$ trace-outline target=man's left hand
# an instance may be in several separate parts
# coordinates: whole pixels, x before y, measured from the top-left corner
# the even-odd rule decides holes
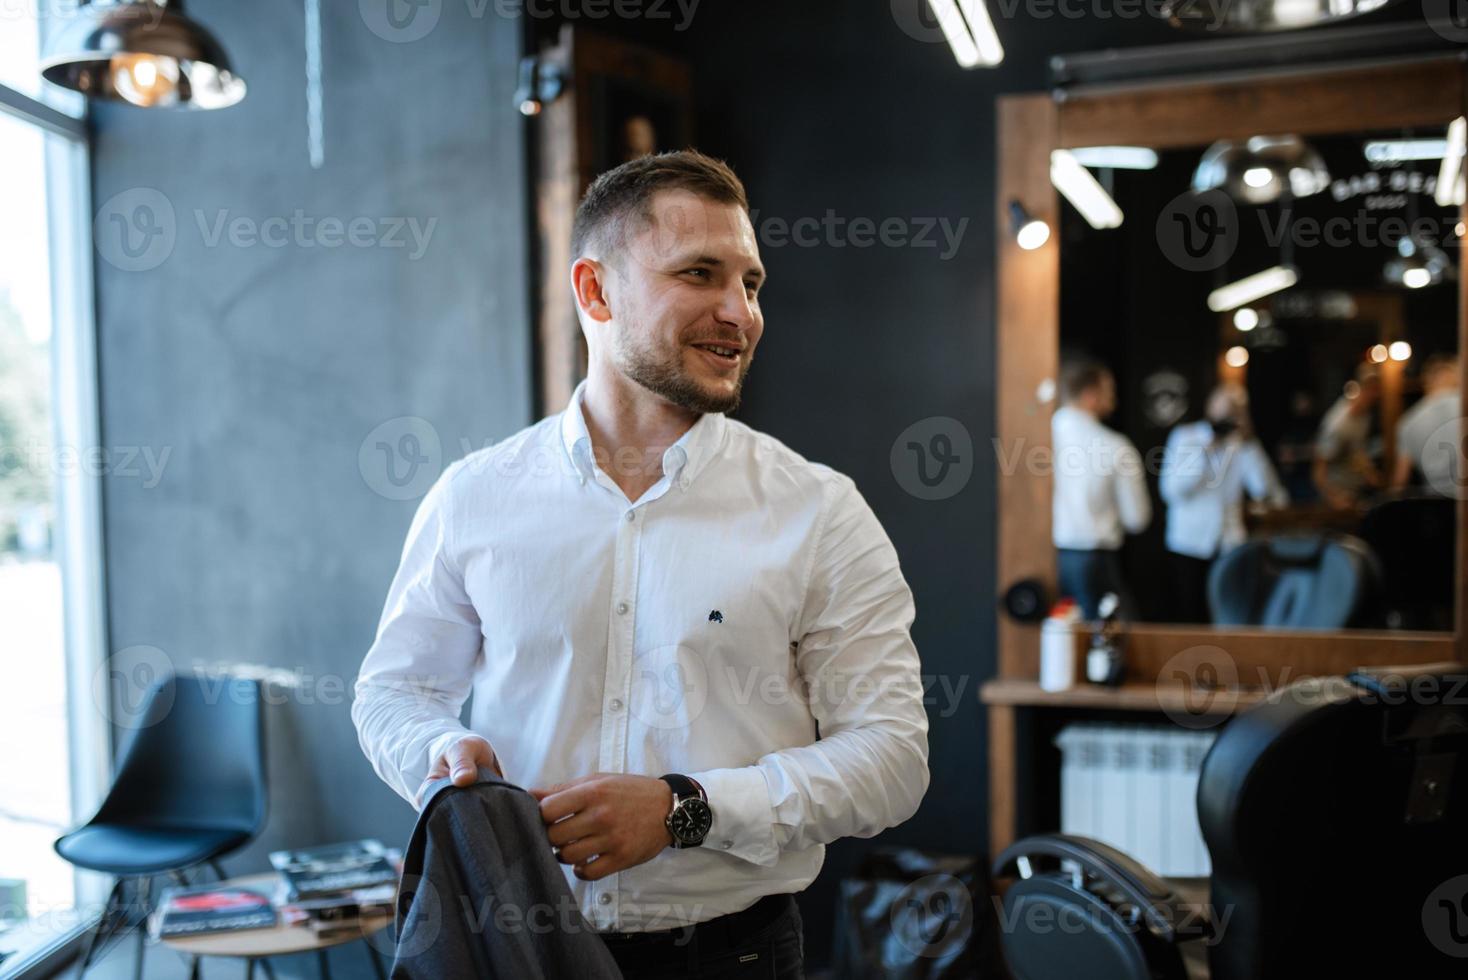
[[[640,775],[597,773],[542,789],[528,790],[538,801],[551,843],[559,849],[558,860],[572,865],[577,877],[591,882],[650,860],[673,842],[664,821],[672,807],[672,790],[664,780]]]

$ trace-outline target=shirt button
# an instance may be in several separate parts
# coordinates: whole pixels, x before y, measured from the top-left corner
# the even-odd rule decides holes
[[[626,521],[631,522],[635,521],[636,513],[633,509],[626,512],[625,517]]]
[[[613,711],[620,711],[623,706],[623,702],[619,699],[615,698],[610,701],[610,706]]]
[[[598,901],[600,904],[605,905],[610,903],[612,899],[611,893],[604,892],[599,896]]]
[[[620,615],[625,615],[629,608],[628,604],[625,602],[619,602],[616,607],[616,612]]]

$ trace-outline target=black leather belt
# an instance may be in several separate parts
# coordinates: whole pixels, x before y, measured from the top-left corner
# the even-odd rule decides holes
[[[599,934],[613,952],[695,946],[702,955],[716,955],[719,951],[733,949],[745,944],[748,939],[773,923],[792,907],[794,899],[790,893],[765,896],[746,909],[690,926],[647,932],[604,932]]]

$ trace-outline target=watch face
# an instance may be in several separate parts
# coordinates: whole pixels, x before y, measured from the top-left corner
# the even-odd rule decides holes
[[[688,845],[701,843],[711,829],[712,813],[708,805],[697,797],[683,800],[669,818],[668,822],[670,831],[679,842]]]

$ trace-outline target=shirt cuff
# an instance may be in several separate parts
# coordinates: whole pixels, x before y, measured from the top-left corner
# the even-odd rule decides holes
[[[758,766],[711,770],[686,774],[703,786],[713,817],[711,828],[703,844],[705,848],[725,853],[763,867],[773,867],[781,855],[775,839],[774,825],[775,817],[765,776]]]

